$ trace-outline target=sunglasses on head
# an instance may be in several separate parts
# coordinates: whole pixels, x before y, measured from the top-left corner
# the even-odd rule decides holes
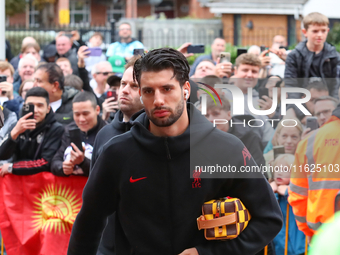
[[[104,74],[102,75],[106,76],[110,74],[113,74],[113,72],[98,72],[95,74]]]

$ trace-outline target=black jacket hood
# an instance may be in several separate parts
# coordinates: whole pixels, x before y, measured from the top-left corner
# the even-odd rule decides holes
[[[188,150],[190,146],[194,146],[207,135],[214,130],[213,125],[203,116],[202,116],[200,111],[196,109],[194,105],[190,103],[187,103],[187,109],[189,117],[190,124],[183,134],[175,137],[161,137],[155,136],[149,132],[149,119],[145,113],[140,114],[134,123],[134,125],[131,129],[131,132],[134,138],[143,146],[147,149],[151,151],[155,154],[166,159],[173,158],[183,153]],[[164,148],[168,146],[169,151]],[[165,142],[167,146],[163,146]]]

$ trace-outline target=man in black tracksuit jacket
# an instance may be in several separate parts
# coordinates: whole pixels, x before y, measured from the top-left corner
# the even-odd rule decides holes
[[[43,102],[37,102],[37,98],[41,98],[47,102],[46,109],[42,109],[47,112],[46,116],[40,123],[36,123],[36,128],[33,130],[27,130],[19,134],[15,140],[12,135],[15,128],[27,117],[23,116],[13,128],[5,137],[0,147],[0,160],[7,160],[13,156],[12,174],[21,175],[29,175],[38,173],[44,171],[50,171],[50,163],[53,157],[60,145],[60,138],[64,132],[63,126],[56,121],[53,111],[48,107],[48,94],[43,88],[32,88],[27,94],[26,99],[26,103],[31,99],[35,99],[30,103],[39,104]],[[42,118],[41,112],[37,113],[35,109],[35,118]],[[8,164],[6,164],[6,172],[8,169]]]
[[[313,61],[315,57],[315,52],[308,51],[307,44],[307,40],[299,43],[293,51],[287,55],[285,73],[285,87],[298,87],[307,88],[309,83],[309,78],[312,77],[311,68],[312,70]],[[339,83],[337,79],[337,67],[340,66],[340,56],[335,47],[325,41],[322,52],[317,55],[322,54],[319,67],[318,74],[323,81],[327,86],[329,91],[329,95],[336,98],[340,98],[338,96]],[[289,93],[289,98],[294,98],[299,99],[300,97],[299,93]]]
[[[197,166],[210,164],[231,165],[239,169],[245,166],[256,166],[254,161],[238,138],[216,129],[212,125],[193,105],[185,103],[184,98],[188,99],[190,92],[189,79],[188,75],[190,68],[184,55],[172,49],[157,49],[150,52],[134,65],[134,74],[140,87],[146,112],[139,115],[130,131],[113,138],[105,145],[92,170],[83,194],[83,205],[73,227],[68,250],[68,255],[78,255],[95,254],[107,217],[116,211],[116,237],[115,241],[117,254],[179,254],[185,250],[187,254],[254,254],[271,241],[282,227],[282,216],[274,195],[268,183],[260,172],[246,174],[247,178],[239,178],[233,173],[227,173],[224,178],[200,178],[200,187],[193,186],[193,181],[190,177],[194,170],[192,163]],[[247,228],[236,239],[225,242],[219,241],[206,241],[203,232],[198,230],[196,220],[201,214],[201,209],[204,202],[225,196],[238,197],[249,210],[252,217]],[[146,67],[145,73],[140,77],[141,67]],[[160,132],[170,132],[162,136]],[[191,163],[191,155],[195,159]]]

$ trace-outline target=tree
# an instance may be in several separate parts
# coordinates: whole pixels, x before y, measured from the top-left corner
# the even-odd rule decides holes
[[[327,42],[328,42],[334,45],[340,44],[340,23],[335,23],[329,33],[327,38]]]
[[[12,16],[18,13],[22,13],[25,12],[26,3],[25,0],[5,0],[5,10],[6,16]]]

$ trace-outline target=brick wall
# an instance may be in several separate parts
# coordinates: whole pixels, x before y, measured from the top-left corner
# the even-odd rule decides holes
[[[199,2],[196,0],[190,0],[189,3],[189,16],[193,18],[206,19],[214,18],[215,17],[213,13],[211,13],[209,8],[207,7],[201,7]]]
[[[12,26],[18,25],[23,26],[26,24],[26,15],[25,13],[22,13],[18,14],[13,15],[15,16],[9,17],[9,25]]]
[[[91,13],[91,25],[97,26],[102,25],[102,26],[106,24],[107,18],[107,13],[106,11],[108,7],[104,5],[95,3],[95,1],[91,1],[91,7],[90,5]]]

